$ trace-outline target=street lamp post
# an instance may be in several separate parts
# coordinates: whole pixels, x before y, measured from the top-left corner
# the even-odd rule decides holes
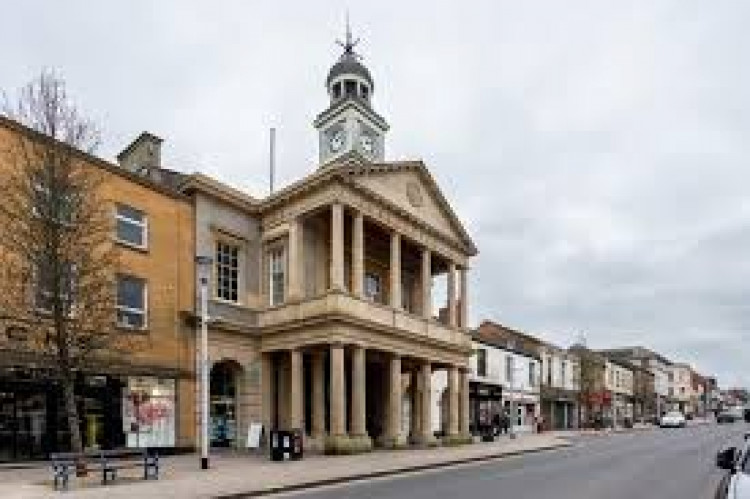
[[[200,329],[199,367],[200,373],[200,408],[201,420],[200,433],[201,455],[200,465],[201,469],[205,470],[209,468],[209,437],[208,428],[209,406],[208,408],[209,388],[208,355],[208,281],[212,263],[212,258],[208,256],[197,256],[195,260],[198,272],[200,289],[200,308],[201,306]]]

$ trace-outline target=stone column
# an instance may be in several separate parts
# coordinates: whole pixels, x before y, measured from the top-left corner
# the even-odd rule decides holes
[[[304,430],[303,413],[303,381],[302,352],[295,348],[290,351],[291,376],[290,385],[290,429],[299,430]]]
[[[391,239],[390,262],[390,301],[391,307],[398,309],[402,309],[402,301],[401,256],[401,239],[400,234],[396,232],[391,232]]]
[[[268,438],[269,432],[274,427],[276,406],[275,405],[275,390],[274,367],[272,358],[273,354],[269,352],[261,354],[261,385],[262,398],[261,402],[262,408],[262,423],[264,427],[266,438]]]
[[[468,297],[467,280],[468,268],[462,267],[460,270],[460,287],[461,291],[460,304],[460,310],[459,314],[460,318],[460,325],[463,329],[468,327]]]
[[[317,439],[322,438],[325,434],[325,354],[321,351],[313,352],[312,363],[312,436]]]
[[[345,386],[344,359],[344,347],[340,344],[333,344],[330,348],[330,435],[333,437],[342,437],[346,436],[346,423],[345,419],[346,415]]]
[[[343,205],[339,203],[333,203],[331,209],[332,213],[331,224],[331,256],[330,281],[332,290],[342,291],[345,289],[344,276],[344,220]]]
[[[366,349],[360,346],[355,346],[352,352],[352,367],[351,414],[350,435],[356,437],[367,437],[366,422]]]
[[[411,426],[410,431],[410,435],[413,442],[418,442],[421,434],[421,393],[419,385],[419,378],[418,371],[412,371],[410,374],[410,383],[411,415],[410,420]]]
[[[402,389],[401,366],[401,357],[393,353],[389,363],[389,381],[387,429],[386,434],[386,446],[395,447],[401,445],[401,421]]]
[[[450,261],[447,278],[447,296],[448,318],[448,326],[455,327],[458,325],[457,320],[456,295],[456,264]]]
[[[459,412],[460,386],[459,371],[457,367],[451,366],[448,370],[448,385],[449,409],[447,431],[448,436],[456,436],[459,432]]]
[[[431,253],[429,249],[423,247],[422,252],[422,270],[421,274],[422,292],[422,313],[423,317],[428,319],[432,317],[432,306],[431,287],[432,283],[431,264]]]
[[[432,388],[431,390],[432,370],[431,363],[425,359],[421,365],[419,375],[420,379],[421,397],[421,412],[420,410],[421,419],[420,423],[421,427],[421,432],[420,439],[422,444],[428,444],[434,440],[432,429],[431,408],[432,410]]]
[[[469,381],[470,377],[468,368],[460,368],[460,383],[459,420],[459,431],[461,435],[468,438],[470,435],[470,396]]]
[[[364,296],[364,288],[363,290],[364,281],[364,219],[361,212],[357,211],[354,217],[353,222],[352,249],[352,291],[354,295],[360,298]]]
[[[304,292],[304,276],[303,255],[302,251],[303,243],[303,226],[300,218],[295,218],[289,222],[288,243],[288,264],[289,268],[288,281],[288,300],[293,301],[302,299]]]

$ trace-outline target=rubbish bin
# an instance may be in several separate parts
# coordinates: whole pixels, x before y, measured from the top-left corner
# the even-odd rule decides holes
[[[301,430],[272,430],[270,433],[270,456],[272,461],[298,460],[302,458],[303,454],[303,436]]]

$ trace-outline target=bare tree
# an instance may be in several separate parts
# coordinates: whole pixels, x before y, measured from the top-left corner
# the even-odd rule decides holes
[[[0,312],[7,327],[21,337],[20,348],[29,350],[41,359],[62,390],[66,417],[70,432],[72,451],[81,453],[83,446],[75,394],[75,380],[79,373],[92,371],[104,365],[108,357],[128,347],[115,329],[117,250],[113,243],[113,224],[110,203],[102,195],[103,172],[85,161],[85,153],[92,153],[99,143],[98,129],[82,116],[67,95],[64,81],[52,72],[46,71],[22,89],[13,104],[6,102],[4,115],[26,127],[0,144],[0,296]]]

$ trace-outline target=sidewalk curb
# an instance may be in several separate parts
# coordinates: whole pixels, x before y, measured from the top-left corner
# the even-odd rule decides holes
[[[449,467],[462,464],[476,463],[527,454],[531,454],[554,450],[571,446],[571,442],[563,442],[530,449],[525,449],[450,460],[426,464],[402,467],[394,469],[362,473],[325,479],[313,480],[296,484],[273,486],[259,490],[214,496],[218,499],[237,499],[266,496],[281,493],[298,491],[345,483],[392,476],[416,472]]]

